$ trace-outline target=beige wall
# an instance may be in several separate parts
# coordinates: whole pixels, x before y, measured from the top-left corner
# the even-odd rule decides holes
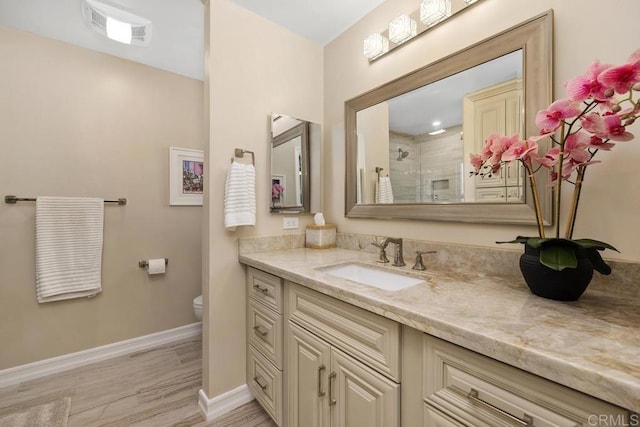
[[[598,0],[486,0],[461,15],[436,28],[371,64],[362,56],[362,41],[368,34],[384,30],[389,21],[397,15],[414,11],[418,7],[415,0],[388,0],[325,47],[325,101],[324,105],[325,153],[325,210],[328,220],[338,225],[338,231],[369,234],[374,229],[376,234],[446,242],[490,246],[497,240],[508,240],[517,235],[535,235],[536,229],[529,227],[430,222],[344,219],[344,101],[510,27],[550,9],[555,11],[555,93],[564,96],[563,83],[575,75],[582,74],[595,58],[610,63],[621,63],[639,46],[633,32],[640,12],[640,3],[636,0],[619,0],[608,6],[605,33],[592,25],[603,20],[603,3]],[[612,153],[599,153],[598,158],[604,162],[589,169],[576,225],[575,237],[588,237],[610,242],[622,252],[606,251],[605,256],[615,259],[640,261],[637,226],[640,193],[636,188],[640,143],[637,139],[632,142],[619,144]],[[640,125],[636,124],[630,130],[640,135]]]
[[[0,195],[12,194],[23,197],[40,195],[85,196],[111,198],[128,197],[128,206],[109,205],[105,207],[104,247],[102,273],[103,292],[93,299],[79,299],[42,304],[36,303],[34,267],[34,203],[0,204],[0,368],[6,368],[173,328],[195,322],[191,300],[200,293],[202,207],[168,207],[168,146],[203,149],[203,83],[125,60],[0,26],[0,148]],[[138,260],[168,256],[170,262],[166,275],[150,277],[138,266]]]
[[[242,236],[282,234],[282,215],[270,215],[269,128],[270,113],[275,112],[322,124],[323,70],[323,57],[322,48],[240,7],[228,0],[210,0],[205,13],[207,24],[205,54],[205,101],[209,106],[207,131],[209,142],[205,155],[211,171],[207,176],[208,203],[205,207],[205,217],[208,224],[205,231],[204,254],[205,321],[204,326],[204,390],[210,399],[245,383],[245,271],[238,262],[237,239]],[[256,227],[241,227],[235,232],[224,231],[223,219],[224,181],[235,147],[254,151],[256,160],[257,222]],[[313,220],[310,215],[300,216],[300,229],[291,232],[301,232]]]

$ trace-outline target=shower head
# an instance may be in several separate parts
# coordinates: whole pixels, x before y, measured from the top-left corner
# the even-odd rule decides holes
[[[409,155],[409,152],[405,150],[401,149],[403,148],[398,148],[398,156],[397,160],[400,161],[401,161]]]

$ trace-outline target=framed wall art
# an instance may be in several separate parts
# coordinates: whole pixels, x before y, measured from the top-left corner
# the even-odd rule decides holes
[[[169,184],[170,200],[170,205],[193,205],[202,206],[203,202],[204,166],[204,152],[201,150],[182,148],[170,147],[169,154],[170,186]]]

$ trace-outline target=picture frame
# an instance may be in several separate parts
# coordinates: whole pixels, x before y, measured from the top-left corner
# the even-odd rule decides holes
[[[169,162],[170,180],[169,184],[170,206],[182,206],[186,205],[199,206],[203,206],[204,174],[204,152],[200,150],[174,147],[170,147],[169,152]]]

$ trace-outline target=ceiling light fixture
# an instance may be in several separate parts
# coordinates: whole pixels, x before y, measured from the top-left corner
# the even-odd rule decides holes
[[[385,37],[378,33],[374,33],[367,37],[364,41],[364,55],[370,60],[374,59],[380,56],[388,51],[389,47],[389,40]]]
[[[446,129],[438,129],[438,130],[431,132],[428,133],[428,135],[435,136],[433,135],[438,135],[446,132]]]
[[[451,0],[422,0],[420,6],[420,21],[429,27],[445,19],[451,15]]]
[[[416,21],[406,14],[403,14],[392,20],[389,24],[389,40],[397,44],[400,44],[414,37],[417,33],[417,26]]]
[[[133,13],[122,9],[121,6],[106,1],[90,0],[83,0],[82,5],[82,12],[85,21],[90,28],[108,38],[121,43],[142,46],[148,46],[150,42],[152,26],[152,22]]]

